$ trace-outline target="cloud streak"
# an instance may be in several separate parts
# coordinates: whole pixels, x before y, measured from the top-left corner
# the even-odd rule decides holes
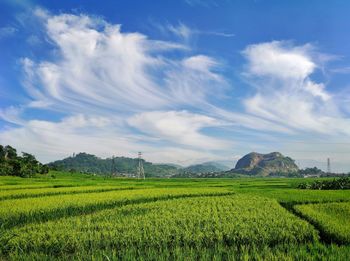
[[[168,111],[164,112],[160,111],[154,111],[152,112],[146,112],[135,115],[128,120],[130,125],[137,128],[141,131],[158,138],[203,150],[222,150],[231,146],[226,141],[204,135],[200,133],[200,129],[223,125],[215,119],[207,116],[190,113],[186,111]]]
[[[45,160],[53,159],[53,155],[59,157],[78,149],[102,156],[113,154],[125,155],[142,149],[160,161],[168,160],[160,154],[165,151],[177,150],[176,155],[184,161],[184,154],[191,158],[196,155],[202,158],[215,157],[209,150],[219,149],[228,145],[221,140],[205,135],[200,131],[204,128],[217,126],[216,120],[199,113],[190,113],[179,109],[185,106],[191,107],[206,103],[207,97],[218,91],[225,85],[225,79],[214,70],[221,65],[214,58],[203,55],[189,55],[185,52],[180,57],[172,58],[172,52],[187,51],[187,47],[177,43],[150,39],[143,34],[122,32],[121,25],[112,25],[99,18],[83,15],[62,14],[53,16],[43,9],[36,9],[34,13],[41,22],[54,50],[53,59],[35,61],[28,58],[22,58],[24,77],[23,84],[31,101],[26,104],[1,110],[0,118],[19,126],[0,133],[1,142],[10,143],[21,149],[36,147],[39,158]],[[32,109],[65,113],[66,117],[57,122],[23,118],[23,111]],[[173,149],[163,143],[159,140],[164,140],[171,144]],[[199,148],[206,149],[206,152],[194,152]],[[161,152],[156,149],[160,143],[162,147]],[[144,134],[135,135],[135,129]],[[153,145],[144,145],[151,142]]]

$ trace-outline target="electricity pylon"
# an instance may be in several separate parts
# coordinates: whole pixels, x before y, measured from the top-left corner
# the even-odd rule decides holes
[[[145,179],[145,175],[143,166],[142,153],[140,152],[138,152],[138,161],[137,174],[137,178],[140,179],[140,178]]]

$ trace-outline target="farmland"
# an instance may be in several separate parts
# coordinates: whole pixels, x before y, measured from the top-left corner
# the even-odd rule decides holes
[[[0,260],[136,260],[252,260],[321,260],[349,260],[350,256],[349,206],[350,202],[350,190],[301,190],[296,187],[303,179],[269,178],[210,179],[148,179],[144,180],[112,178],[57,172],[52,172],[46,176],[27,179],[12,177],[0,177]]]

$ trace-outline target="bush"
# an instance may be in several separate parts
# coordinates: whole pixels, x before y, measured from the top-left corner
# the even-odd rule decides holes
[[[338,178],[331,180],[326,180],[322,181],[318,180],[311,183],[302,183],[298,185],[298,188],[301,189],[305,189],[324,190],[337,190],[350,189],[350,177],[340,177],[342,178]]]

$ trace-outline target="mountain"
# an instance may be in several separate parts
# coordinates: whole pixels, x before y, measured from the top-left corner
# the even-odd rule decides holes
[[[283,156],[280,152],[274,152],[266,154],[262,154],[254,152],[252,152],[239,159],[234,169],[231,170],[231,172],[239,173],[243,174],[261,176],[282,176],[287,175],[298,172],[299,169],[292,158]]]
[[[216,162],[206,162],[204,163],[192,165],[189,166],[181,169],[180,171],[186,173],[202,173],[219,172],[228,170],[229,168],[226,166]]]
[[[119,157],[109,158],[103,159],[90,154],[84,153],[79,153],[77,155],[60,160],[55,161],[48,164],[50,168],[59,170],[70,171],[76,171],[86,173],[90,173],[104,175],[109,175],[109,174],[125,176],[134,176],[138,165],[138,159],[136,158]],[[174,166],[166,164],[153,164],[142,159],[146,177],[169,177],[173,175],[178,173],[178,168]]]

